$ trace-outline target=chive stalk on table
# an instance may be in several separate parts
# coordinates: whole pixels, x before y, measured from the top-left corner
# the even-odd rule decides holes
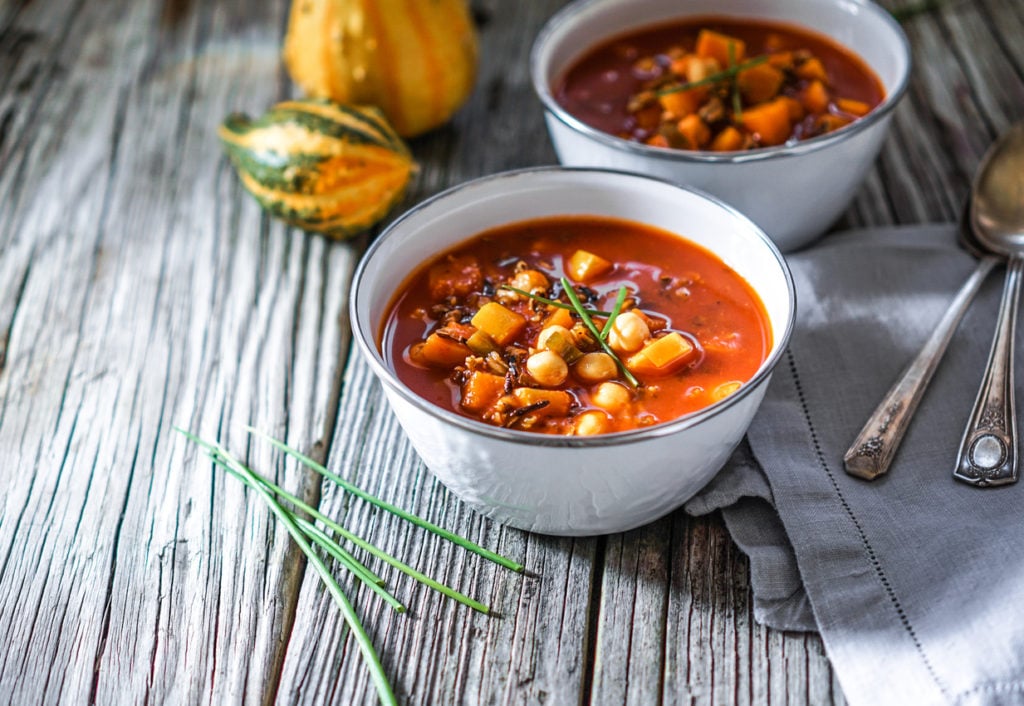
[[[385,582],[314,522],[320,522],[344,540],[353,544],[427,586],[479,612],[490,614],[487,606],[421,573],[351,532],[304,501],[243,464],[219,443],[210,443],[183,429],[174,428],[202,448],[214,465],[256,492],[293,538],[331,595],[353,633],[368,667],[380,701],[389,706],[397,702],[372,642],[344,592],[321,557],[314,549],[314,544],[334,559],[398,612],[404,612],[406,607],[385,588]],[[464,538],[373,496],[333,473],[317,462],[283,443],[251,427],[245,427],[248,432],[266,440],[278,449],[342,488],[377,507],[400,517],[485,558],[520,573],[524,571],[523,565],[484,548]],[[279,499],[286,501],[296,509],[290,510],[280,503]],[[307,520],[299,512],[307,513],[314,521]]]
[[[493,562],[519,573],[523,572],[525,567],[521,564],[498,554],[415,515],[373,496],[330,471],[321,464],[274,438],[250,426],[245,426],[246,431],[263,439],[286,454],[293,457],[308,468],[330,480],[343,489],[381,509],[393,514],[456,544]]]
[[[212,446],[218,455],[239,475],[247,481],[247,485],[259,494],[269,509],[285,527],[308,560],[333,598],[354,636],[370,672],[380,702],[388,706],[397,706],[397,699],[384,671],[383,666],[371,640],[349,600],[329,569],[317,553],[312,549],[306,536],[297,526],[294,516],[283,508],[269,491],[262,486],[248,469],[229,454],[222,446]],[[185,430],[178,429],[192,440],[206,445],[207,444]]]

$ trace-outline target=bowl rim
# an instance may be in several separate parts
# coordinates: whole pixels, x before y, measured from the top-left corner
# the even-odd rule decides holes
[[[772,373],[786,351],[795,326],[797,303],[795,285],[791,270],[778,248],[768,235],[744,214],[723,201],[700,190],[664,179],[622,170],[586,167],[569,167],[553,165],[504,171],[470,180],[450,187],[418,203],[393,221],[370,245],[360,260],[352,279],[349,300],[349,315],[354,339],[379,380],[415,407],[433,417],[471,433],[504,441],[535,446],[570,448],[617,446],[675,434],[721,414],[755,392]],[[584,437],[555,435],[496,427],[443,408],[418,395],[406,386],[386,363],[376,341],[379,322],[366,322],[358,314],[367,267],[386,241],[416,214],[462,191],[497,181],[526,178],[549,173],[593,173],[654,182],[695,195],[723,210],[762,242],[780,270],[786,284],[789,314],[780,334],[773,330],[774,340],[771,350],[754,376],[744,383],[738,391],[722,400],[678,418],[640,429]],[[403,279],[412,273],[402,273]]]
[[[826,148],[830,145],[850,139],[881,121],[893,111],[908,89],[912,67],[912,54],[909,40],[899,22],[886,10],[870,0],[846,0],[826,3],[838,5],[854,4],[873,14],[891,27],[897,36],[905,61],[905,68],[894,89],[888,92],[882,102],[866,115],[850,124],[837,130],[789,145],[781,145],[751,150],[719,153],[696,150],[667,149],[630,141],[602,131],[585,123],[570,113],[556,101],[542,69],[540,55],[557,31],[574,22],[577,17],[592,6],[617,1],[613,0],[576,0],[555,13],[545,24],[535,39],[530,52],[530,72],[532,86],[546,113],[575,132],[616,150],[665,161],[688,163],[744,163],[798,156]],[[821,30],[794,22],[798,26],[823,35]],[[617,35],[613,33],[599,38],[600,43]],[[684,18],[688,14],[684,11],[679,16]],[[711,16],[715,13],[702,13]]]

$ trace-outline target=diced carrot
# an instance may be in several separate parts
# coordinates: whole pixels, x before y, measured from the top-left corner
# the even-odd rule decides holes
[[[459,297],[465,296],[481,287],[483,278],[479,264],[473,255],[449,256],[449,257],[431,267],[428,276],[428,287],[432,298],[436,301],[440,301],[452,296]]]
[[[796,75],[807,80],[819,80],[826,84],[829,82],[827,73],[823,64],[818,58],[811,58],[800,64],[795,70]]]
[[[861,117],[869,112],[871,107],[868,103],[852,99],[842,98],[837,98],[835,102],[838,109],[843,112],[857,117]]]
[[[568,392],[557,390],[545,390],[533,388],[520,387],[515,389],[512,394],[516,401],[522,408],[544,402],[548,403],[531,413],[539,416],[566,416],[569,412],[572,400]]]
[[[473,371],[468,376],[462,386],[461,406],[471,412],[480,413],[492,407],[504,393],[505,377],[482,371]]]
[[[706,58],[715,58],[721,66],[726,67],[730,65],[730,49],[728,45],[732,44],[732,63],[739,63],[743,61],[745,54],[745,43],[740,39],[702,28],[698,36],[695,52],[698,56]]]
[[[520,314],[507,308],[496,302],[489,302],[479,309],[471,321],[472,325],[484,331],[500,346],[506,345],[516,338],[524,329],[527,324],[526,318]]]
[[[760,64],[739,73],[737,77],[738,86],[742,96],[749,104],[758,104],[774,98],[777,94],[784,80],[784,75],[781,70],[768,64]]]
[[[808,112],[817,114],[823,113],[828,109],[829,97],[828,92],[823,83],[817,79],[809,83],[804,89],[801,94],[801,101]]]
[[[706,100],[708,93],[707,89],[701,88],[690,89],[690,90],[668,93],[659,97],[659,101],[663,109],[677,118],[681,118],[696,112]]]
[[[566,263],[566,270],[571,277],[578,282],[585,283],[611,270],[613,266],[611,262],[593,253],[581,249],[575,251]]]
[[[645,144],[652,146],[664,148],[670,147],[669,141],[664,135],[656,134],[646,139]]]
[[[782,100],[778,98],[769,102],[745,110],[742,115],[742,123],[750,131],[758,136],[762,145],[767,146],[782,144],[789,138],[792,129],[788,105]]]
[[[471,355],[470,349],[464,344],[433,333],[421,344],[409,352],[415,362],[432,366],[448,368],[463,363],[467,357]]]
[[[723,129],[713,140],[710,147],[711,151],[737,151],[742,148],[743,140],[742,133],[736,128],[730,125]]]
[[[677,127],[680,134],[687,138],[693,149],[700,149],[706,146],[710,140],[711,135],[710,130],[701,118],[695,114],[690,114],[678,122]]]
[[[667,335],[654,340],[626,361],[626,367],[632,372],[639,375],[663,375],[673,372],[696,356],[697,351],[690,341],[677,332],[672,332]]]

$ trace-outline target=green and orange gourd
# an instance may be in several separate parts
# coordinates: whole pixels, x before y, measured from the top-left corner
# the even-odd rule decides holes
[[[375,107],[344,106],[321,100],[297,100],[279,103],[257,120],[242,114],[231,114],[220,127],[219,136],[245,187],[267,211],[292,225],[336,238],[346,238],[372,227],[403,197],[416,166],[407,147]]]

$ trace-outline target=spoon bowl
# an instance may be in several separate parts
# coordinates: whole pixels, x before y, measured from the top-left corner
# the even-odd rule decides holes
[[[971,229],[981,247],[1006,257],[1024,253],[1024,121],[1011,127],[986,155],[976,177],[970,215]]]

